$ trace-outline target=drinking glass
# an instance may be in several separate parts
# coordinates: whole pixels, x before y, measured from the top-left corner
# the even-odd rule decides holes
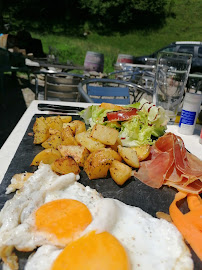
[[[167,115],[170,119],[169,124],[174,124],[177,113],[180,105],[183,99],[183,96],[188,77],[190,70],[192,59],[192,55],[190,54],[169,52],[160,52],[157,57],[156,70],[154,85],[154,90],[153,101],[155,105],[163,107],[165,110]]]

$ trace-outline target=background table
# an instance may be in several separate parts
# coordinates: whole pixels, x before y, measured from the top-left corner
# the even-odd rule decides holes
[[[0,151],[0,184],[14,155],[23,137],[32,118],[34,114],[49,114],[49,112],[45,112],[39,111],[37,107],[39,103],[53,104],[64,105],[68,105],[78,107],[78,106],[83,107],[87,107],[91,104],[87,103],[66,102],[46,101],[40,101],[34,100],[28,108],[14,129],[2,147]],[[183,140],[188,151],[192,153],[202,160],[202,144],[199,143],[199,139],[200,131],[202,126],[197,124],[193,135],[183,135],[178,132],[178,124],[172,126],[168,126],[167,132],[172,132],[181,137]]]

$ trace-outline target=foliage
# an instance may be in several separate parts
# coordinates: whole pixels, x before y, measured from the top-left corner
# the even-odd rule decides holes
[[[102,29],[106,28],[109,29],[127,27],[131,28],[131,26],[134,28],[139,27],[152,26],[156,20],[159,22],[165,18],[166,10],[166,0],[131,0],[104,0],[106,1],[98,0],[94,1],[90,0],[80,0],[81,8],[86,12],[86,18],[97,27]]]
[[[104,54],[104,72],[110,72],[114,70],[114,65],[116,62],[118,54],[127,54],[137,56],[149,54],[175,41],[184,41],[188,40],[193,41],[202,41],[201,37],[202,37],[202,0],[195,0],[194,6],[190,0],[176,0],[172,8],[172,12],[176,16],[170,16],[166,19],[166,23],[159,29],[151,30],[153,29],[140,29],[132,31],[129,33],[121,33],[117,32],[110,35],[104,35],[98,34],[92,31],[86,38],[73,36],[72,35],[48,33],[40,32],[41,33],[32,32],[32,36],[42,40],[43,47],[45,52],[49,53],[49,46],[55,47],[59,52],[59,60],[62,62],[71,61],[79,65],[83,65],[84,63],[86,52],[91,51],[100,52]],[[87,24],[86,27],[90,27]]]
[[[28,30],[36,30],[60,32],[72,34],[75,33],[80,34],[87,30],[108,34],[114,31],[126,32],[132,29],[143,28],[147,27],[152,28],[160,27],[165,21],[166,16],[168,15],[167,8],[168,4],[173,0],[101,0],[58,0],[57,3],[47,0],[39,1],[41,0],[8,0],[4,2],[3,11],[3,15],[8,24],[12,24],[13,30],[21,28],[25,28]]]
[[[71,61],[76,64],[83,65],[85,57],[87,51],[92,51],[104,53],[104,72],[112,72],[118,56],[118,54],[128,54],[136,56],[149,54],[172,42],[179,40],[201,41],[202,33],[202,0],[194,0],[194,6],[191,0],[165,0],[165,22],[158,27],[147,26],[154,20],[152,19],[146,22],[142,19],[139,20],[139,27],[121,27],[117,30],[112,28],[109,22],[106,28],[108,32],[104,34],[100,29],[105,29],[102,26],[97,32],[96,17],[86,6],[85,9],[87,13],[85,14],[84,9],[78,6],[78,1],[82,4],[81,0],[73,0],[64,1],[58,0],[56,4],[46,0],[21,0],[22,6],[18,5],[19,0],[5,0],[4,16],[5,22],[10,23],[14,34],[20,29],[23,28],[31,32],[33,38],[37,38],[41,39],[45,53],[49,53],[49,47],[51,46],[56,49],[60,61],[63,62]],[[19,14],[20,8],[24,8],[21,17],[13,14]],[[89,16],[90,12],[95,21],[95,27]],[[139,2],[143,5],[143,1],[131,0],[131,4]],[[155,2],[161,3],[162,2],[145,0],[144,3]],[[90,0],[85,0],[87,5],[90,5]],[[83,31],[88,32],[84,38]],[[103,5],[109,1],[103,0]],[[156,11],[161,10],[159,5]],[[94,0],[93,2],[100,2],[100,0]],[[120,13],[122,16],[122,11],[117,14],[117,18]],[[126,6],[129,0],[125,0]],[[111,15],[108,9],[108,16]],[[117,0],[118,4],[122,0]],[[159,15],[154,11],[157,17]],[[112,0],[112,3],[117,1]],[[71,9],[72,15],[70,14]]]

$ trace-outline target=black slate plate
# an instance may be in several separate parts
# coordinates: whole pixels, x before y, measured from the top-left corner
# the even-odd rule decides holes
[[[154,189],[144,184],[137,179],[133,178],[120,187],[109,177],[107,179],[103,179],[89,180],[85,172],[81,171],[80,175],[81,177],[79,182],[86,186],[90,186],[90,187],[95,189],[103,195],[103,197],[115,198],[129,205],[140,207],[141,209],[155,217],[156,217],[156,212],[161,211],[169,214],[169,207],[174,198],[176,192],[174,189],[164,186],[159,189]],[[5,195],[6,188],[10,183],[12,176],[17,173],[28,172],[33,172],[38,168],[30,165],[35,155],[44,149],[41,145],[33,145],[33,137],[28,135],[28,133],[33,132],[32,128],[36,118],[42,116],[47,117],[48,115],[36,114],[32,119],[12,160],[0,186],[0,210],[8,199],[12,198],[13,194]],[[195,263],[195,270],[202,269],[200,261],[192,250],[193,259]],[[22,269],[27,257],[27,253],[18,253],[20,260],[20,269]],[[187,210],[187,206],[183,205],[181,209],[183,212]],[[73,120],[81,118],[78,116],[72,115]]]

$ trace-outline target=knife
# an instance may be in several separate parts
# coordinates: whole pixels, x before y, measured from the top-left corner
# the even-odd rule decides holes
[[[80,107],[68,106],[61,105],[47,104],[42,103],[38,104],[38,110],[43,111],[49,111],[65,113],[66,112],[68,113],[72,112],[74,113],[79,111],[79,112],[85,109],[84,107]]]

